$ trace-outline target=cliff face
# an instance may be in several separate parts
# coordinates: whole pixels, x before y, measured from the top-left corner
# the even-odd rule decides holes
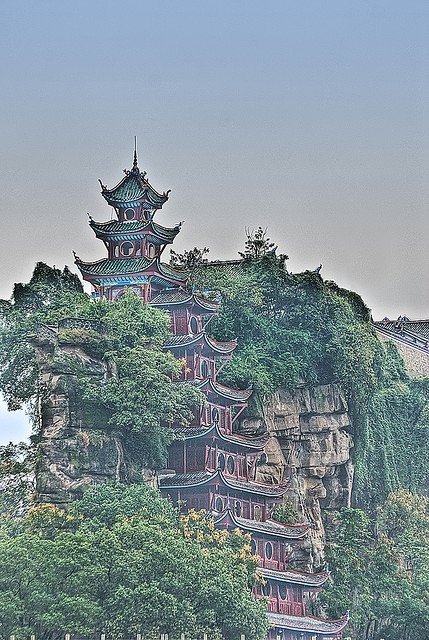
[[[324,542],[336,510],[350,505],[353,474],[353,467],[350,457],[352,443],[347,403],[338,384],[298,388],[292,392],[280,389],[265,406],[265,418],[268,428],[273,435],[267,448],[267,463],[259,468],[259,481],[277,482],[286,477],[291,477],[291,487],[288,496],[302,517],[312,522],[310,554],[308,560],[309,567],[316,567],[322,563]]]
[[[323,563],[323,547],[335,511],[350,504],[353,470],[350,455],[352,445],[347,405],[339,385],[327,385],[301,388],[291,391],[280,389],[265,406],[265,421],[272,436],[266,448],[266,462],[258,467],[257,480],[268,483],[277,483],[288,477],[292,478],[288,496],[302,519],[313,522],[309,544],[305,544],[296,558],[303,568],[312,569]],[[61,342],[56,331],[44,326],[40,331],[37,345],[41,383],[44,391],[40,409],[41,420],[39,440],[39,452],[36,470],[36,488],[39,501],[65,506],[80,495],[86,486],[107,481],[125,481],[137,478],[151,483],[155,483],[154,472],[144,468],[137,469],[127,458],[125,438],[121,432],[110,429],[95,431],[88,427],[82,414],[78,393],[78,374],[70,370],[69,357],[73,358],[85,375],[101,379],[114,374],[105,363],[90,356],[81,345]],[[248,433],[257,430],[260,425],[259,421],[246,421],[243,427]]]
[[[81,346],[60,343],[56,331],[44,326],[39,332],[37,347],[41,383],[43,391],[40,409],[41,420],[36,471],[36,489],[38,500],[64,506],[80,496],[86,486],[108,481],[119,481],[126,480],[137,471],[128,464],[125,450],[123,434],[110,429],[95,431],[88,428],[83,417],[78,397],[78,386],[77,375],[71,371],[67,360],[70,356],[89,377],[102,378],[110,375],[107,364],[89,356]],[[149,481],[152,477],[151,471],[140,469],[140,476]]]

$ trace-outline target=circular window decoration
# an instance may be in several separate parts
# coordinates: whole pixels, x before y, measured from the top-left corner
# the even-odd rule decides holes
[[[287,587],[283,584],[279,584],[278,589],[279,595],[282,600],[286,600],[287,598]]]
[[[219,422],[219,410],[215,407],[213,407],[212,412],[212,421],[216,423]]]
[[[232,456],[228,456],[227,463],[227,469],[230,474],[233,474],[235,470],[235,461],[233,457]]]
[[[223,500],[222,498],[218,496],[215,501],[215,509],[217,512],[221,512],[223,509]]]
[[[257,544],[255,540],[253,539],[251,539],[251,544],[250,542],[251,548],[251,553],[252,555],[256,555],[257,553]]]
[[[235,503],[234,510],[236,516],[239,517],[241,516],[242,510],[241,502],[240,501],[236,501]]]
[[[202,360],[201,365],[201,374],[203,378],[207,378],[209,375],[209,368],[207,362],[208,361]]]
[[[130,208],[129,208],[127,209],[126,209],[124,214],[126,220],[131,220],[135,219],[135,213],[134,209]]]
[[[222,471],[224,471],[225,467],[225,457],[223,453],[219,453],[218,456],[217,464],[219,469]]]
[[[265,546],[265,550],[266,556],[267,559],[271,559],[273,554],[273,548],[271,542],[267,542]]]
[[[271,587],[270,582],[267,581],[262,587],[263,594],[266,596],[269,596],[271,593]]]
[[[131,256],[134,250],[134,245],[130,242],[128,241],[124,241],[120,246],[120,250],[121,254],[125,256]]]
[[[197,319],[195,316],[191,316],[189,324],[191,333],[195,334],[198,333],[198,324]]]

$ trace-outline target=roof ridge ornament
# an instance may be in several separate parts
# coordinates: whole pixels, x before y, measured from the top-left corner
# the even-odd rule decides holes
[[[139,173],[138,163],[137,154],[137,136],[134,136],[134,154],[132,171],[138,173]]]

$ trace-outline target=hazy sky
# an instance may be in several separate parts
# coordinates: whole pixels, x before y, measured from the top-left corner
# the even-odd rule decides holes
[[[132,162],[133,135],[138,135],[140,164],[157,190],[173,190],[157,221],[167,226],[186,220],[175,247],[178,251],[195,245],[211,247],[211,259],[234,258],[244,242],[244,227],[268,226],[268,234],[290,258],[289,269],[298,271],[323,264],[322,275],[360,293],[377,318],[388,316],[428,317],[428,217],[429,137],[428,133],[429,3],[425,1],[306,0],[238,1],[93,0],[1,1],[1,141],[0,204],[2,212],[0,297],[9,297],[14,281],[27,281],[38,259],[57,266],[72,265],[72,248],[86,261],[105,257],[102,243],[95,239],[87,224],[87,210],[97,220],[109,220],[110,210],[99,194],[98,178],[113,187]]]

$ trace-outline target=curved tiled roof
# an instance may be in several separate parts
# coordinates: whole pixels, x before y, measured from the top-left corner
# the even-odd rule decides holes
[[[396,320],[390,320],[387,318],[381,321],[374,322],[375,328],[381,333],[415,348],[421,351],[429,352],[429,320],[410,320],[405,317],[400,317]]]
[[[184,281],[188,278],[188,273],[183,271],[179,271],[172,268],[166,269],[164,265],[155,258],[151,259],[143,257],[138,258],[116,259],[107,258],[94,262],[85,262],[77,258],[75,262],[79,269],[83,272],[89,275],[109,276],[110,275],[118,276],[142,273],[151,269],[158,272],[168,279],[179,281]]]
[[[157,224],[151,220],[147,221],[142,220],[138,221],[122,222],[116,220],[100,223],[91,220],[90,225],[98,237],[109,236],[118,236],[122,237],[129,236],[137,236],[144,233],[144,235],[153,235],[167,242],[172,242],[181,229],[177,226],[173,228],[166,228]]]
[[[216,394],[218,394],[224,398],[236,401],[243,402],[247,401],[253,393],[253,389],[238,390],[227,387],[216,382],[212,378],[208,378],[200,383],[196,383],[197,387],[202,389],[206,386],[209,386],[212,391]]]
[[[237,434],[224,434],[219,428],[218,423],[215,423],[208,427],[202,428],[200,426],[196,427],[181,427],[172,429],[177,439],[183,439],[183,440],[196,438],[206,436],[214,432],[218,438],[223,441],[237,445],[241,447],[246,447],[252,449],[263,449],[270,437],[269,431],[259,436],[248,436]]]
[[[320,587],[329,579],[329,572],[326,571],[318,573],[313,573],[301,572],[293,570],[283,571],[279,571],[258,567],[257,571],[265,577],[285,582],[307,586]]]
[[[172,335],[164,346],[167,349],[175,348],[187,346],[198,342],[202,339],[207,346],[220,354],[230,354],[237,346],[237,341],[223,342],[219,342],[209,337],[205,331],[203,331],[198,334]]]
[[[135,203],[145,199],[153,208],[159,209],[169,198],[167,193],[160,194],[149,184],[142,173],[137,169],[126,173],[128,174],[112,189],[108,189],[102,185],[102,194],[109,204],[114,205],[123,205]]]
[[[157,259],[151,259],[144,257],[138,258],[116,259],[105,258],[94,262],[85,262],[77,259],[76,263],[79,269],[84,271],[89,274],[94,275],[121,275],[133,273],[140,273],[146,271],[150,266],[155,265]]]
[[[265,496],[275,496],[282,495],[288,488],[282,485],[269,485],[228,477],[218,470],[214,472],[204,471],[192,473],[178,474],[161,481],[161,488],[175,488],[205,484],[210,481],[218,478],[221,483],[233,489]]]
[[[349,617],[345,616],[337,620],[326,620],[311,616],[295,616],[269,612],[267,613],[269,622],[277,628],[286,629],[292,631],[302,631],[311,632],[322,635],[334,635],[339,633],[348,623]]]
[[[258,521],[244,518],[236,516],[231,510],[226,510],[216,522],[219,522],[228,516],[235,525],[237,527],[248,531],[259,532],[268,535],[284,537],[290,539],[300,539],[305,537],[310,527],[309,523],[305,523],[297,525],[285,525],[272,520]]]
[[[158,268],[161,274],[168,278],[181,281],[186,282],[190,274],[190,270],[179,269],[171,266],[164,263],[158,262]]]
[[[210,301],[188,292],[180,288],[176,289],[166,290],[159,293],[151,299],[150,304],[154,306],[173,306],[191,302],[201,307],[203,310],[215,312],[219,309],[219,304]]]

